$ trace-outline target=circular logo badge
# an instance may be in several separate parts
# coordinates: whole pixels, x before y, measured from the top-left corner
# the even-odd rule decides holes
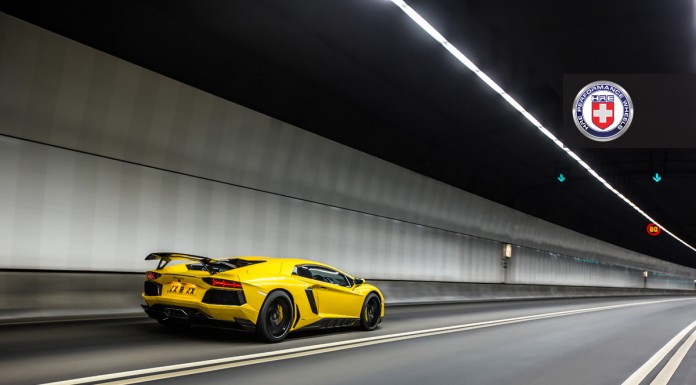
[[[584,86],[576,96],[573,106],[573,120],[582,134],[595,141],[611,141],[623,135],[630,126],[634,113],[633,103],[629,95],[622,87],[615,83],[607,81],[597,81]]]

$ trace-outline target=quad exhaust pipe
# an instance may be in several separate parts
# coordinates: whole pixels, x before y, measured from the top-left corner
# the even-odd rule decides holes
[[[188,313],[185,311],[181,309],[171,308],[166,308],[164,311],[165,315],[170,318],[184,319],[188,319],[189,317]]]

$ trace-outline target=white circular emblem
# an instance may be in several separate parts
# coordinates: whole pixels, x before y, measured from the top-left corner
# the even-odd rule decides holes
[[[573,119],[580,132],[587,137],[596,141],[611,141],[623,135],[629,127],[633,118],[634,110],[632,101],[629,95],[622,87],[615,83],[607,81],[597,81],[584,86],[576,96],[573,106]]]

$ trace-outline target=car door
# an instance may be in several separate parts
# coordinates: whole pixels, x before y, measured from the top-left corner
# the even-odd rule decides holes
[[[317,301],[317,308],[320,315],[327,317],[359,317],[363,299],[361,294],[355,292],[352,280],[345,275],[333,269],[322,266],[307,265],[302,267],[306,270],[305,276],[310,279],[313,284],[313,290],[316,295]]]

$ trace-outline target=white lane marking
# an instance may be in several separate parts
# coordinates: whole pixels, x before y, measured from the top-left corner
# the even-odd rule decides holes
[[[646,301],[548,313],[473,323],[386,335],[349,340],[281,350],[277,351],[251,354],[241,356],[231,357],[164,366],[92,376],[42,384],[46,385],[74,385],[120,379],[128,377],[142,376],[165,372],[171,372],[153,376],[127,379],[113,384],[131,384],[165,378],[187,375],[209,371],[225,369],[227,365],[234,367],[316,354],[408,339],[462,331],[541,319],[630,307],[680,301],[696,300],[696,298],[680,298],[666,300]]]
[[[696,325],[696,321],[694,321],[680,332],[656,353],[644,364],[637,370],[626,380],[621,385],[639,385],[672,350]]]
[[[110,382],[100,383],[102,385],[126,385],[152,381],[216,371],[238,367],[283,360],[326,353],[385,343],[437,335],[497,326],[527,321],[532,319],[523,320],[519,320],[482,325],[478,325],[457,329],[438,331],[431,333],[396,337],[373,341],[369,341],[346,345],[318,349],[314,350],[276,356],[223,364],[157,374]],[[533,319],[539,319],[559,317],[560,315],[546,317],[534,318]]]
[[[651,383],[651,385],[667,385],[678,368],[686,355],[696,340],[696,331],[694,331],[684,344],[680,347],[667,364],[660,372],[657,376]]]

